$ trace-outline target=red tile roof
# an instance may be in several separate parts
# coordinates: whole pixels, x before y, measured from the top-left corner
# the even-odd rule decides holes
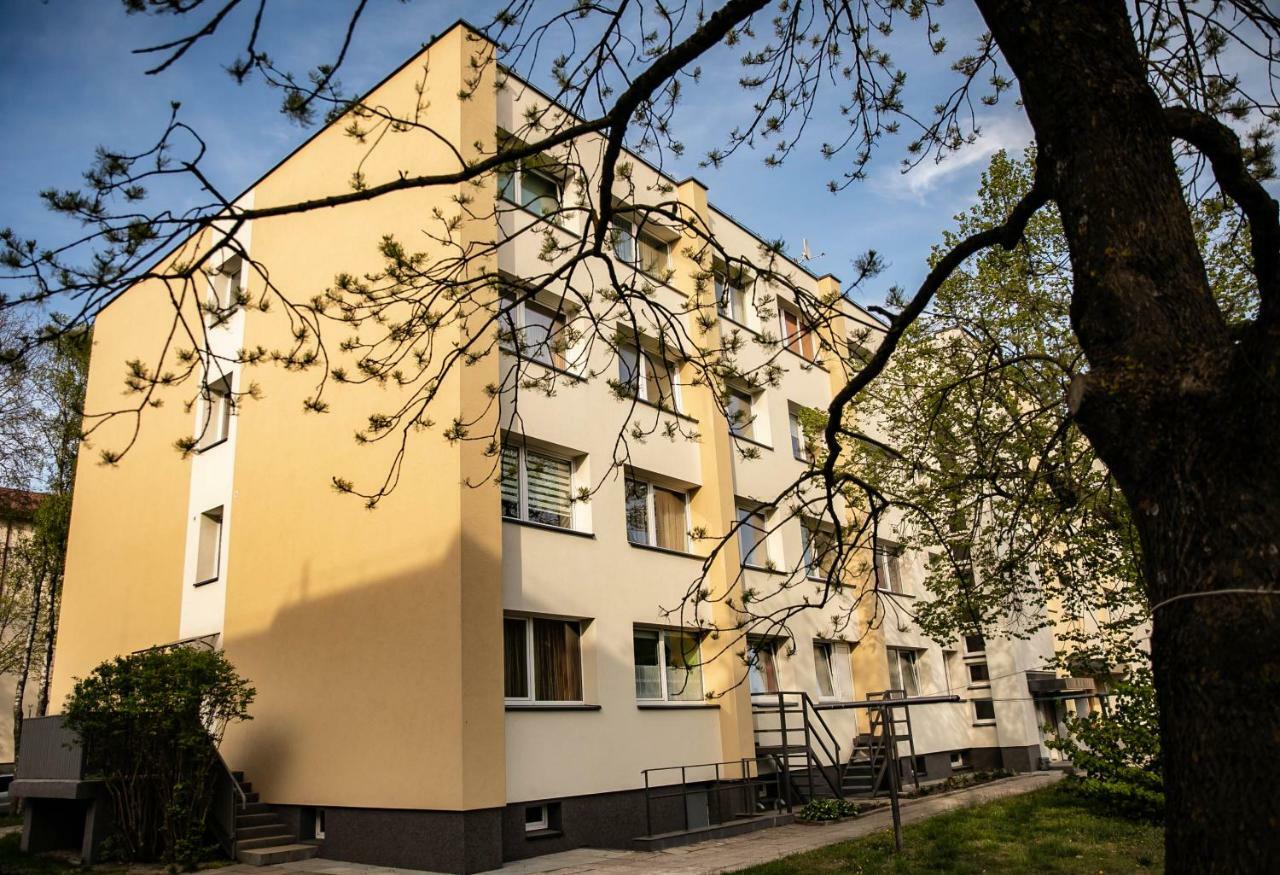
[[[47,495],[43,493],[0,487],[0,518],[30,520],[36,509]]]

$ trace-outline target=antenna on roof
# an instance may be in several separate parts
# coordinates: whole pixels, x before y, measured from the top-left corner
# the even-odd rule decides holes
[[[801,260],[805,262],[811,261],[815,258],[824,256],[825,252],[815,256],[811,252],[807,239],[802,238],[802,247]]]

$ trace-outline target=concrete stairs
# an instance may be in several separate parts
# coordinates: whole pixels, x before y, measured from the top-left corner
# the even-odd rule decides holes
[[[271,807],[261,801],[258,793],[252,791],[252,784],[244,780],[244,773],[238,771],[232,773],[245,795],[245,804],[237,806],[235,853],[237,861],[249,865],[262,866],[310,859],[318,853],[317,844],[301,842],[296,834]]]

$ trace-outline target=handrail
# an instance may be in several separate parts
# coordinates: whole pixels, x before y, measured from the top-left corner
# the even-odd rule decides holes
[[[228,777],[231,781],[236,793],[240,798],[242,807],[247,805],[247,797],[231,769],[219,751],[215,746],[214,751],[219,763]]]
[[[827,768],[815,754],[815,742],[827,759],[830,767],[838,772],[843,766],[839,741],[817,709],[809,694],[803,691],[776,691],[776,692],[752,694],[753,713],[769,713],[775,710],[779,716],[779,728],[762,731],[780,733],[784,755],[791,745],[788,736],[790,732],[804,732],[803,754],[811,788],[813,781],[812,773],[818,772],[836,798],[843,798],[843,788],[841,779],[833,779]],[[798,712],[801,716],[800,725],[793,728],[787,727],[786,714]],[[796,697],[796,707],[790,704],[788,697]],[[820,725],[822,732],[815,731]]]
[[[776,812],[784,806],[788,812],[792,810],[790,779],[789,772],[777,755],[766,755],[717,762],[648,768],[641,770],[644,781],[646,824],[647,835],[654,836],[652,818],[652,800],[682,798],[682,814],[686,831],[690,830],[688,798],[688,770],[714,768],[714,777],[709,780],[694,780],[698,784],[709,784],[705,791],[709,793],[721,793],[723,784],[731,784],[733,789],[741,789],[744,793],[744,801],[751,799],[750,793],[754,787],[776,786],[774,807]],[[679,789],[668,792],[658,792],[650,783],[650,773],[680,771]],[[737,779],[722,777],[720,766],[738,765],[742,776]],[[764,777],[759,767],[762,761],[773,764],[774,771],[771,777]],[[755,767],[753,778],[750,767]],[[659,787],[676,785],[658,785]]]
[[[247,805],[247,797],[239,782],[216,746],[212,745],[217,763],[221,767],[222,773],[220,783],[229,782],[234,791],[227,796],[228,805],[225,824],[220,824],[225,829],[225,849],[230,857],[234,857],[236,849],[236,814],[237,810],[236,797],[240,798],[240,808]]]

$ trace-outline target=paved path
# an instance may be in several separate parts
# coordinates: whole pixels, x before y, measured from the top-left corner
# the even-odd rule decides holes
[[[522,875],[592,873],[678,873],[682,875],[706,875],[728,872],[877,832],[891,827],[891,815],[887,807],[851,821],[819,827],[798,824],[762,830],[754,833],[654,852],[591,849],[583,848],[510,863],[490,875]],[[1048,773],[1032,773],[976,787],[905,802],[902,807],[903,823],[909,824],[949,811],[1028,792],[1051,784],[1061,777],[1061,771]],[[415,871],[314,859],[267,868],[289,871],[289,875],[426,875]],[[263,875],[264,869],[236,866],[219,870],[220,875],[234,872]]]

